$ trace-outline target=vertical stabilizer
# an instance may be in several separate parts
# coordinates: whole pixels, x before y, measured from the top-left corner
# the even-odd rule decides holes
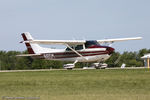
[[[29,53],[30,54],[34,54],[41,53],[43,48],[39,46],[40,45],[33,43],[35,44],[29,43],[25,43],[26,46]],[[21,34],[25,42],[26,41],[32,41],[33,39],[29,32],[25,32]]]

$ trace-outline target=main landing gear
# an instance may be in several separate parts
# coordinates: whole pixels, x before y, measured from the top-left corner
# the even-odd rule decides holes
[[[72,64],[64,64],[63,67],[68,70],[72,70],[75,66],[75,64],[79,61],[77,60]]]
[[[98,63],[94,63],[89,67],[88,68],[88,64],[87,62],[87,67],[83,67],[83,69],[105,69],[108,65],[106,63],[100,62]],[[72,70],[75,66],[75,64],[79,61],[76,60],[74,63],[70,64],[64,64],[63,67],[68,70]]]
[[[101,62],[99,63],[94,63],[90,66],[87,65],[87,67],[83,67],[83,69],[103,69],[107,68],[108,65],[105,63]],[[88,64],[88,63],[87,62],[87,64]]]

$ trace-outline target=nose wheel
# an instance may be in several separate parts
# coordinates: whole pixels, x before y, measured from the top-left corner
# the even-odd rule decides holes
[[[105,69],[108,65],[105,63],[93,63],[93,66],[97,69]]]
[[[108,65],[105,63],[101,63],[103,62],[99,63],[93,63],[90,67],[88,66],[82,68],[84,69],[103,69],[107,68]]]

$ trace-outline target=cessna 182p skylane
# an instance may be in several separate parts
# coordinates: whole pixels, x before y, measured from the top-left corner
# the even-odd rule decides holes
[[[63,68],[70,69],[74,68],[76,63],[79,62],[96,62],[98,63],[94,63],[95,68],[101,68],[103,65],[102,61],[103,62],[109,58],[114,51],[115,49],[111,47],[107,46],[103,46],[99,44],[106,43],[111,43],[121,41],[133,40],[137,40],[142,39],[142,37],[126,38],[111,39],[97,40],[34,40],[30,34],[29,32],[22,33],[22,35],[23,39],[25,40],[20,43],[25,43],[26,46],[29,53],[30,54],[17,55],[20,56],[30,56],[34,58],[36,58],[48,60],[54,60],[67,61],[71,61],[75,63],[69,64],[65,64]],[[66,46],[66,49],[58,49],[44,48],[38,45],[40,44],[44,44],[49,45],[53,44],[64,45]]]

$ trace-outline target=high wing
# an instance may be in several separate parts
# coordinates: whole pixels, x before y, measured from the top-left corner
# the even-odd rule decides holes
[[[22,41],[25,43],[32,43],[43,44],[47,45],[54,44],[67,45],[65,44],[72,45],[80,45],[85,43],[87,41],[83,40],[32,40],[28,41]]]
[[[68,44],[66,45],[80,45],[85,43],[87,41],[85,40],[30,40],[28,41],[23,41],[23,43],[31,43],[44,44],[48,45],[53,44],[57,44],[64,45]],[[134,40],[139,40],[143,38],[141,37],[134,37],[132,38],[124,38],[110,39],[97,40],[97,42],[101,44],[102,43],[111,43],[123,41]]]
[[[143,38],[141,37],[134,37],[130,38],[123,38],[111,39],[98,40],[96,41],[101,44],[102,43],[110,43],[123,41],[134,40],[141,40]]]

